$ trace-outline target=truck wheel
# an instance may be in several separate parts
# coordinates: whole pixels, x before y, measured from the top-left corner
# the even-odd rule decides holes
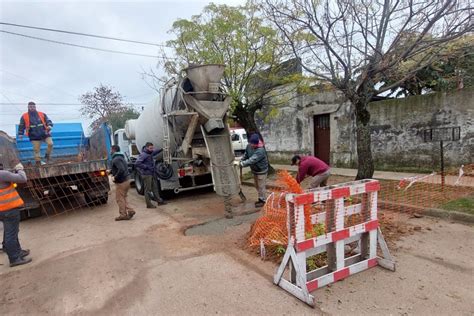
[[[99,203],[99,204],[103,205],[101,204],[106,204],[108,201],[108,194],[105,194],[105,195],[101,197],[97,200]]]
[[[144,195],[144,185],[142,176],[137,172],[135,174],[135,186],[136,190],[139,195]]]
[[[90,205],[99,205],[106,204],[108,201],[108,195],[106,192],[104,195],[100,197],[92,198],[88,193],[84,193],[84,197],[87,204]]]

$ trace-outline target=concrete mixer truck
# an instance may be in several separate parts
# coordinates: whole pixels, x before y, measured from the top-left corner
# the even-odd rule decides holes
[[[128,138],[135,141],[138,149],[142,149],[146,142],[151,142],[157,147],[164,149],[158,156],[155,163],[156,177],[159,184],[159,189],[164,193],[171,191],[176,194],[188,190],[213,186],[217,194],[225,197],[229,197],[236,194],[241,194],[241,198],[245,198],[241,193],[238,175],[234,165],[234,155],[228,126],[226,122],[226,116],[230,103],[230,97],[223,93],[219,84],[224,72],[224,65],[211,64],[213,65],[192,65],[185,69],[179,77],[170,79],[160,90],[159,97],[146,107],[137,120],[128,120],[125,125],[125,132]],[[135,172],[135,187],[139,193],[143,195],[143,182],[140,174]]]

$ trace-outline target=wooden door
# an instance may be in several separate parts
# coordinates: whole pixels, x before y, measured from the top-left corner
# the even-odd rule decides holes
[[[314,116],[314,152],[316,157],[329,164],[330,156],[330,114],[324,114],[322,115],[318,115]]]

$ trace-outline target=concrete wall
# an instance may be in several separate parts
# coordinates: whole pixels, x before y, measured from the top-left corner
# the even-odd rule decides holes
[[[351,131],[353,119],[352,110],[349,103],[345,102],[341,95],[333,91],[324,91],[309,95],[299,95],[290,89],[284,90],[280,87],[277,93],[280,100],[271,105],[265,106],[256,116],[256,121],[265,140],[270,158],[275,161],[289,161],[294,154],[314,154],[314,140],[313,135],[314,123],[313,116],[321,114],[330,114],[330,143],[331,161],[341,161],[350,165],[355,149],[355,137]],[[285,98],[285,102],[281,102],[281,98]],[[286,93],[286,97],[280,97]]]
[[[455,166],[474,162],[474,90],[464,90],[450,93],[442,93],[376,102],[370,104],[372,132],[372,147],[376,168],[419,167],[426,169],[439,169],[439,143],[424,143],[419,130],[434,127],[461,126],[461,139],[448,145],[445,149],[446,164]],[[313,125],[313,115],[330,113],[330,157],[332,166],[355,167],[357,162],[356,147],[355,119],[352,107],[340,94],[333,91],[324,91],[310,95],[298,95],[289,89],[279,88],[279,96],[287,92],[286,101],[279,106],[267,105],[257,114],[256,119],[266,143],[270,158],[275,161],[287,161],[296,153],[314,154]]]
[[[400,165],[421,167],[438,170],[440,157],[440,142],[424,142],[422,130],[437,127],[452,127],[459,126],[461,130],[459,141],[445,142],[444,156],[447,164],[454,166],[474,162],[474,90],[462,90],[448,93],[440,93],[376,102],[369,104],[369,110],[371,114],[372,138],[372,147],[375,164],[381,167],[396,166]]]

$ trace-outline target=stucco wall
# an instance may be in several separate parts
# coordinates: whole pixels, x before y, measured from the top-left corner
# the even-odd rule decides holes
[[[372,150],[375,164],[379,166],[394,166],[403,165],[430,168],[435,170],[439,168],[440,152],[440,142],[424,142],[422,130],[437,127],[454,127],[459,126],[461,130],[459,141],[445,143],[444,155],[446,163],[453,166],[473,162],[474,152],[474,90],[462,90],[449,93],[440,93],[376,102],[369,104],[369,110],[371,114],[372,140]]]
[[[409,167],[422,167],[426,169],[439,169],[439,143],[424,143],[419,130],[434,127],[461,126],[461,139],[448,145],[445,149],[446,164],[456,166],[462,164],[473,163],[474,151],[474,90],[463,90],[450,93],[442,93],[376,102],[370,104],[372,132],[372,147],[376,168],[404,166]],[[341,94],[331,91],[324,91],[310,95],[298,96],[292,92],[288,93],[287,100],[282,106],[265,106],[257,115],[256,119],[266,143],[270,158],[278,161],[289,160],[294,153],[313,153],[313,115],[330,113],[330,157],[332,166],[357,166],[355,122],[353,110],[349,103],[342,98]]]
[[[344,101],[341,95],[333,91],[324,91],[309,95],[297,95],[292,91],[285,96],[287,102],[276,102],[280,106],[270,105],[264,106],[262,110],[256,114],[256,121],[265,140],[269,156],[275,161],[289,161],[294,154],[314,154],[313,123],[313,116],[321,114],[330,114],[330,143],[331,161],[343,161],[349,165],[355,149],[355,138],[350,131],[352,127],[352,117],[350,104]],[[281,89],[276,95],[283,95]]]

